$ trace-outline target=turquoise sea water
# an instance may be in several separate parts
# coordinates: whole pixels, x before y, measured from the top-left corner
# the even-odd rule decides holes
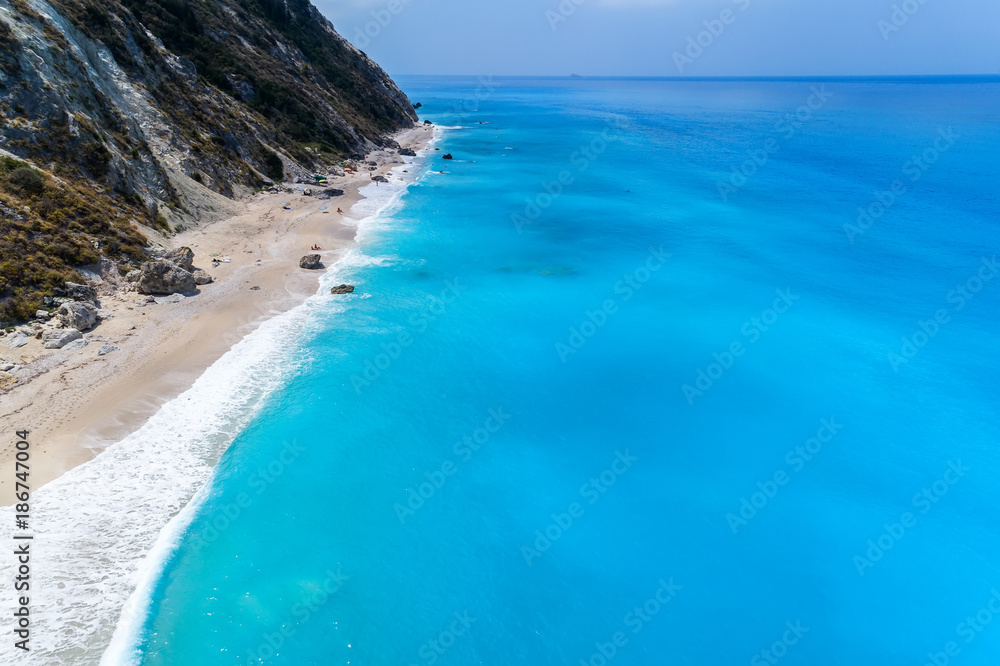
[[[690,81],[403,78],[400,85],[444,131],[420,178],[393,207],[363,228],[359,247],[330,277],[358,285],[356,294],[313,307],[305,334],[289,343],[300,369],[274,394],[225,454],[197,511],[159,576],[137,643],[143,664],[455,664],[804,664],[995,664],[1000,648],[1000,597],[998,319],[1000,293],[997,158],[1000,153],[1000,83],[993,81]]]

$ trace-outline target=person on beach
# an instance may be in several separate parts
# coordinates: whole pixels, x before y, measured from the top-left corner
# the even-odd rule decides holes
[[[338,206],[337,212],[340,214],[344,214],[344,211],[340,208]]]

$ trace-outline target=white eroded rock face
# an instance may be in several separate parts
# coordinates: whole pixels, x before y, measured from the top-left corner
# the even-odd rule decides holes
[[[62,324],[67,328],[85,331],[95,326],[98,321],[98,311],[96,307],[89,303],[85,302],[71,302],[64,302],[57,311],[57,315]]]
[[[295,138],[284,134],[285,118],[267,119],[253,108],[263,83],[280,86],[280,95],[315,119],[317,138],[341,151],[360,154],[387,142],[386,133],[409,126],[417,119],[411,104],[385,72],[336,32],[327,19],[309,3],[281,3],[280,13],[295,14],[303,27],[292,35],[283,29],[284,21],[262,16],[239,0],[187,3],[198,26],[228,58],[215,73],[172,50],[163,40],[177,28],[162,19],[157,3],[61,0],[57,8],[48,0],[0,0],[0,103],[24,110],[0,127],[0,145],[42,166],[52,160],[71,162],[101,183],[101,192],[119,192],[141,199],[154,220],[159,214],[184,225],[231,211],[229,200],[281,177],[309,176],[319,167],[308,152],[292,148]],[[307,67],[314,71],[308,78],[298,76]]]
[[[61,329],[50,329],[44,332],[42,337],[44,349],[60,349],[74,341],[82,339],[82,335],[80,331],[74,328],[65,328]]]

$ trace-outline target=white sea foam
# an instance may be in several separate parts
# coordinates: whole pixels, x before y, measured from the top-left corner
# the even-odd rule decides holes
[[[209,478],[215,462],[262,402],[294,370],[280,352],[303,323],[304,310],[294,310],[266,322],[208,369],[189,390],[163,406],[145,425],[92,460],[33,493],[31,504],[31,526],[36,533],[31,545],[31,584],[32,636],[30,653],[17,655],[16,664],[95,664],[109,641],[122,608],[137,582],[159,532]],[[0,524],[8,534],[15,521],[12,508],[0,508]],[[6,556],[0,565],[0,580],[12,580],[14,568],[13,558]],[[12,650],[10,641],[4,641],[1,650]],[[11,543],[6,533],[3,542]]]
[[[319,307],[330,308],[321,296],[360,266],[386,261],[368,256],[355,246],[324,275],[319,293],[298,307],[264,322],[203,373],[190,389],[166,404],[136,432],[31,495],[31,519],[35,537],[31,544],[31,651],[14,649],[10,634],[0,645],[0,663],[50,666],[136,663],[140,633],[149,609],[151,592],[165,564],[197,512],[219,458],[262,405],[266,397],[288,380],[305,360],[297,354],[296,340],[321,322],[311,315]],[[397,206],[408,183],[398,181],[364,187],[365,198],[351,209],[351,216],[360,220],[359,233]],[[0,540],[13,544],[14,507],[0,508]],[[0,560],[0,580],[13,581],[17,564],[10,548]],[[393,171],[418,170],[423,159],[419,157]]]

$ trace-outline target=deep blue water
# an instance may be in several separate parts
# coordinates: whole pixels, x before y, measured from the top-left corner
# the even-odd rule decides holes
[[[306,367],[277,392],[220,461],[207,498],[160,578],[140,639],[145,664],[427,665],[690,664],[915,665],[950,649],[949,664],[994,665],[1000,650],[1000,618],[987,622],[1000,607],[998,316],[1000,282],[989,265],[1000,246],[998,179],[1000,82],[493,80],[412,77],[400,81],[425,118],[447,127],[426,169],[395,210],[366,226],[356,258],[335,270],[359,292],[316,309],[307,336],[292,343]],[[858,226],[859,206],[877,213],[882,215]]]

